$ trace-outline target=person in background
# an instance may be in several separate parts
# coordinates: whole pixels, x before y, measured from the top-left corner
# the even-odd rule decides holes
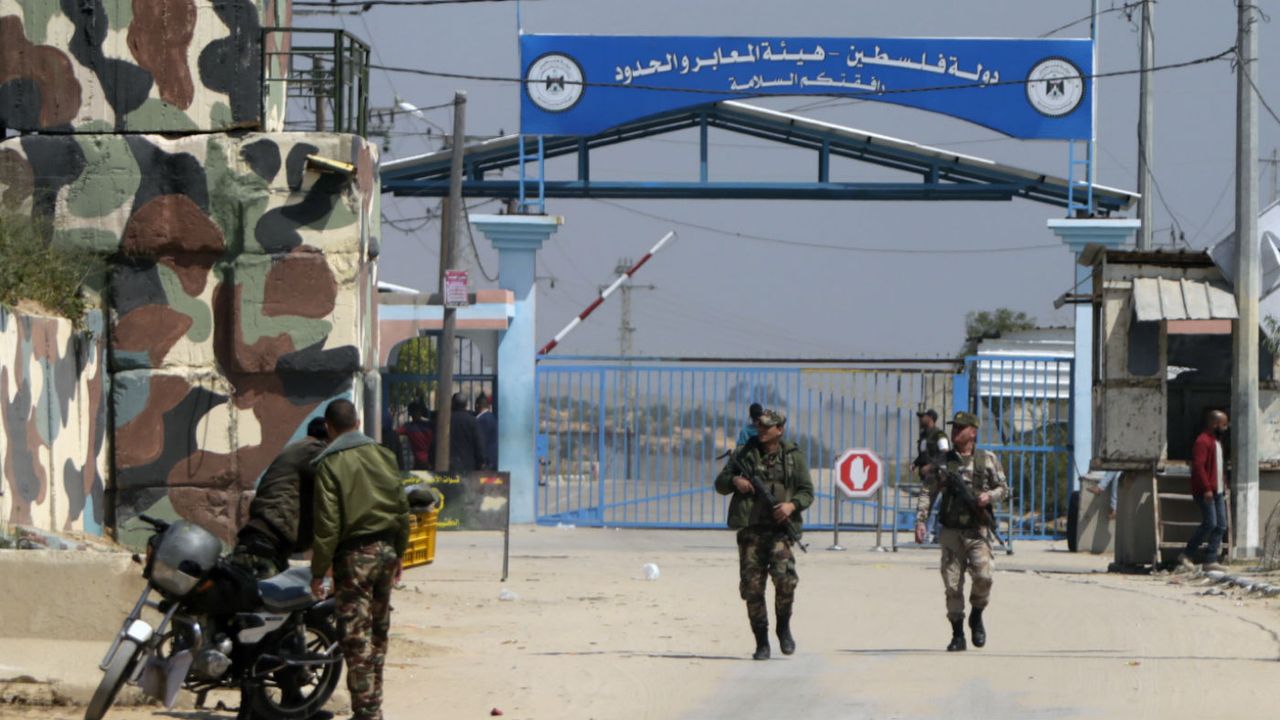
[[[479,470],[485,466],[486,460],[480,435],[475,416],[467,411],[467,398],[461,393],[456,393],[452,396],[449,445],[449,474],[454,475]]]
[[[1192,496],[1202,515],[1202,521],[1193,534],[1178,561],[1182,569],[1193,570],[1201,545],[1207,541],[1207,546],[1201,559],[1203,571],[1226,571],[1226,567],[1218,563],[1221,543],[1227,531],[1225,496],[1227,488],[1221,440],[1230,426],[1227,414],[1218,410],[1210,412],[1201,432],[1194,442],[1192,451],[1190,488]]]
[[[489,396],[482,393],[476,398],[475,407],[477,412],[476,421],[479,431],[485,458],[485,463],[482,469],[489,470],[496,470],[498,457],[498,437],[497,416],[492,410],[492,402]]]
[[[756,425],[760,417],[764,411],[761,403],[752,403],[749,407],[749,414],[750,422],[740,430],[735,444],[738,448],[745,446],[750,439],[757,436],[758,432]]]
[[[427,418],[427,410],[424,404],[419,401],[413,401],[409,406],[410,421],[401,427],[399,433],[404,436],[407,441],[412,459],[412,470],[431,470],[434,445],[434,434],[433,429]]]

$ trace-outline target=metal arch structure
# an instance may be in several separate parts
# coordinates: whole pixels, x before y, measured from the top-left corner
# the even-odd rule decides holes
[[[541,162],[548,158],[577,155],[575,179],[548,179],[539,172],[540,195],[545,198],[673,199],[707,199],[1001,201],[1022,198],[1064,208],[1078,207],[1071,198],[1088,184],[898,139],[731,100],[631,122],[594,136],[538,138],[510,135],[469,145],[465,148],[463,194],[468,197],[522,198],[521,180],[491,177],[508,168],[521,168],[532,157]],[[593,150],[635,140],[689,129],[699,129],[700,177],[693,182],[592,180],[590,159]],[[756,182],[722,182],[709,179],[708,132],[714,128],[784,144],[816,153],[816,179],[811,182],[766,181]],[[445,150],[384,163],[380,169],[383,191],[400,196],[444,197],[448,192],[450,152]],[[919,176],[916,182],[843,182],[830,179],[831,158],[850,159]],[[1139,198],[1135,193],[1094,185],[1093,198],[1097,214],[1106,215],[1127,209]]]

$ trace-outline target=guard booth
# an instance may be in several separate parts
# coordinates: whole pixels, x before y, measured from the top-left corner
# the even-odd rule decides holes
[[[1231,286],[1208,252],[1105,250],[1095,247],[1081,256],[1080,264],[1093,267],[1094,353],[1093,381],[1094,449],[1090,470],[1119,472],[1114,547],[1117,565],[1158,565],[1174,562],[1201,519],[1189,491],[1191,448],[1208,412],[1218,409],[1230,412],[1233,334],[1237,310]],[[1280,394],[1277,390],[1275,359],[1264,344],[1260,351],[1260,506],[1265,517],[1280,499]],[[1231,478],[1229,437],[1223,441],[1229,483]],[[1236,517],[1231,497],[1227,507],[1232,523]],[[1227,550],[1233,534],[1229,531],[1223,544]]]

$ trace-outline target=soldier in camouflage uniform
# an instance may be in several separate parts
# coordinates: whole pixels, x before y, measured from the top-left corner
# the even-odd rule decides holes
[[[728,527],[738,530],[737,539],[740,558],[740,596],[746,601],[749,620],[757,645],[753,659],[764,660],[771,656],[765,590],[767,578],[772,577],[775,589],[775,610],[780,648],[787,656],[795,652],[795,642],[791,634],[790,622],[798,578],[790,539],[783,523],[789,523],[799,531],[802,526],[802,512],[813,503],[814,491],[806,461],[796,444],[782,439],[786,418],[781,412],[766,409],[756,421],[757,435],[735,451],[714,482],[718,493],[732,496],[728,512]],[[751,472],[768,486],[778,504],[771,508],[755,500],[753,486],[743,473]]]
[[[408,538],[408,504],[393,453],[358,431],[357,411],[349,400],[334,400],[326,409],[325,417],[332,443],[316,459],[315,530],[311,568],[313,593],[321,596],[323,577],[332,569],[342,651],[347,665],[347,680],[354,720],[381,720],[383,671],[389,635],[391,590],[399,579]]]
[[[950,443],[945,431],[938,426],[939,415],[935,409],[927,409],[916,413],[919,425],[918,454],[912,465],[912,472],[920,477],[921,489],[916,502],[923,495],[936,491],[931,489],[937,482],[937,468],[931,464],[932,460],[951,449]],[[936,538],[937,530],[936,517],[931,515],[926,521],[927,536]]]
[[[948,489],[942,491],[939,503],[939,520],[942,527],[938,543],[942,546],[941,571],[945,588],[947,613],[953,634],[947,651],[963,651],[967,648],[964,632],[964,575],[967,570],[972,578],[969,625],[975,647],[983,647],[987,641],[982,615],[988,605],[993,580],[994,562],[988,530],[956,493]],[[951,442],[956,451],[947,461],[947,472],[957,475],[969,485],[980,507],[992,508],[1008,495],[1008,485],[1000,462],[996,454],[976,448],[978,421],[971,413],[959,412],[954,415]],[[927,493],[922,493],[917,503],[916,541],[923,542],[926,522],[934,499],[939,495],[939,483],[934,482]]]

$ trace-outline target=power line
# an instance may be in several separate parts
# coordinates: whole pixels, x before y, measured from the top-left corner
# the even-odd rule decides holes
[[[849,93],[816,92],[805,95],[820,97],[844,98],[864,96],[871,98],[887,95],[897,95],[1005,86],[1024,86],[1036,81],[1027,78],[1018,80],[1005,80],[987,83],[967,83],[954,85],[895,89]],[[565,84],[592,87],[683,93],[688,94],[726,96],[743,99],[761,97],[770,97],[753,93],[723,90],[630,84],[615,82],[599,82],[564,80]],[[1225,58],[1235,53],[1234,46],[1219,53],[1190,60],[1145,68],[1087,74],[1076,76],[1082,80],[1113,78],[1178,69],[1214,62]],[[369,68],[424,76],[485,82],[495,82],[519,84],[523,85],[538,82],[533,80],[506,76],[468,74],[413,68],[378,65],[370,65]]]
[[[593,198],[595,202],[605,204],[638,215],[657,220],[717,234],[745,239],[784,245],[850,252],[876,254],[920,255],[955,255],[1009,253],[1055,249],[1060,249],[1062,245],[1057,243],[1021,246],[930,250],[918,250],[898,248],[860,247],[819,243],[807,241],[791,240],[727,230],[685,221],[640,210],[608,200]]]
[[[1057,33],[1093,19],[1096,16],[1092,13],[1055,28],[1040,35],[1039,38],[1047,38]],[[1118,12],[1123,12],[1127,13],[1142,5],[1142,1],[1125,3],[1123,6],[1114,6],[1108,9],[1099,11],[1097,16]]]
[[[489,282],[498,282],[498,275],[491,276],[485,267],[473,235],[469,213],[472,207],[478,207],[488,203],[498,201],[497,197],[470,207],[464,205],[464,223],[466,227],[469,242],[476,259],[477,265],[481,272],[483,277]]]

